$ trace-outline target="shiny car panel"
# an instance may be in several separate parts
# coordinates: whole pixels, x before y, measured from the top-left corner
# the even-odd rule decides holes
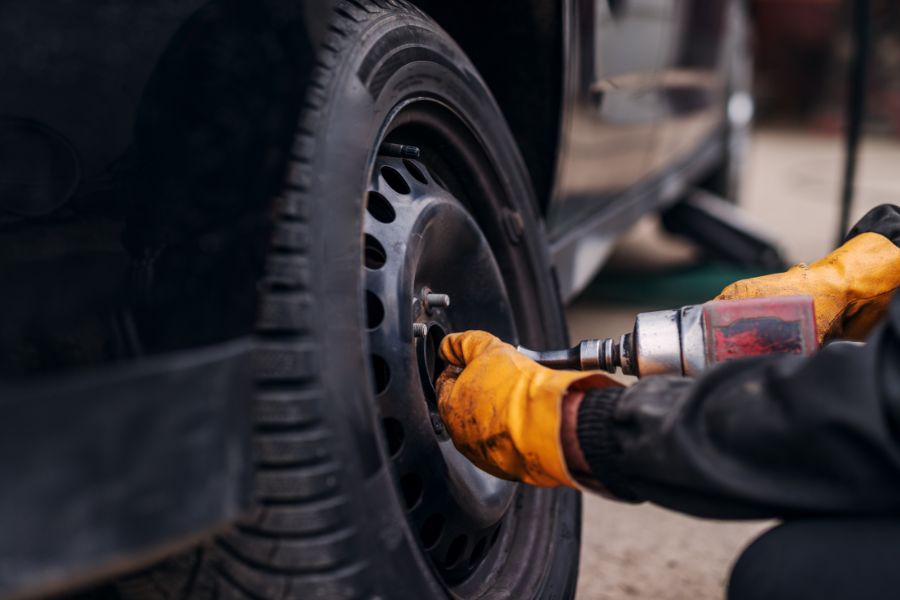
[[[566,13],[566,66],[556,183],[548,216],[550,238],[563,296],[571,297],[586,284],[603,262],[620,230],[640,215],[674,201],[690,182],[687,170],[702,171],[724,148],[708,149],[708,144],[720,145],[726,120],[725,110],[728,82],[728,12],[736,2],[688,0],[572,0]]]

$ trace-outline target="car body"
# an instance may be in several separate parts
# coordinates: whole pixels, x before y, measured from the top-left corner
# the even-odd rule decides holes
[[[221,49],[193,43],[182,25],[223,3],[98,0],[89,3],[58,0],[47,3],[6,3],[0,10],[0,69],[4,83],[0,101],[0,271],[0,444],[6,458],[0,462],[0,597],[54,593],[133,570],[218,531],[237,520],[252,501],[246,397],[255,357],[253,341],[240,327],[143,352],[129,316],[118,309],[131,303],[138,263],[150,258],[123,250],[122,216],[131,197],[159,184],[160,194],[182,192],[164,187],[160,173],[133,182],[128,173],[141,158],[134,139],[146,133],[145,97],[166,92],[153,87],[152,74],[176,41],[200,55],[213,55]],[[748,119],[746,38],[741,2],[686,0],[538,0],[487,3],[423,0],[414,3],[449,33],[471,59],[503,111],[533,183],[561,296],[571,298],[598,271],[618,234],[640,217],[668,206],[733,163]],[[273,63],[271,72],[236,70],[235,80],[205,79],[202,70],[179,75],[201,81],[210,94],[229,94],[235,86],[258,86],[278,107],[238,127],[249,138],[271,134],[284,106],[300,106],[307,80],[282,76],[285,69],[309,69],[299,48],[297,64]],[[274,38],[297,26],[315,40],[325,35],[328,2],[262,1]],[[222,191],[223,199],[249,198],[268,183],[241,180]],[[178,119],[194,119],[197,106],[186,100]],[[201,147],[215,155],[218,141],[201,139]],[[187,320],[182,327],[202,330],[202,323]],[[517,229],[514,213],[507,226]]]
[[[744,2],[671,2],[651,0],[575,1],[564,3],[529,2],[524,5],[503,3],[489,9],[478,26],[458,19],[467,12],[425,3],[470,55],[494,92],[522,148],[542,203],[563,297],[571,298],[599,268],[617,235],[639,216],[672,203],[729,157],[738,154],[752,114],[752,101],[749,95],[751,58]],[[481,41],[499,29],[519,38],[499,50]],[[719,195],[733,195],[733,190],[718,189]]]

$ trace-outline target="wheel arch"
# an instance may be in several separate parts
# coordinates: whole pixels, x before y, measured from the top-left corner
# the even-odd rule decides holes
[[[451,3],[443,0],[412,0],[413,4],[429,15],[461,46],[484,79],[501,108],[528,168],[540,209],[544,212],[549,202],[554,183],[563,91],[564,65],[563,16],[566,2],[550,0],[460,0]]]

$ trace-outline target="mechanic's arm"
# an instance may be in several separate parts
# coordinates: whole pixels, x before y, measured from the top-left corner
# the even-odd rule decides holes
[[[569,396],[569,415],[577,411],[577,443],[594,476],[619,499],[652,502],[689,513],[711,517],[765,517],[820,513],[880,514],[900,511],[900,296],[892,301],[886,318],[864,345],[832,344],[810,358],[783,356],[751,359],[724,364],[694,381],[680,378],[648,378],[627,389],[606,389]],[[821,314],[817,295],[817,316],[831,328],[829,334],[858,334],[883,315],[889,292],[897,286],[900,237],[900,209],[885,205],[870,212],[848,235],[851,242],[866,238],[877,246],[841,267],[850,279],[876,272],[880,281],[869,281],[870,293],[856,289],[857,301],[847,304],[838,317]],[[759,290],[764,295],[774,294],[784,280],[799,276],[789,273],[737,283],[725,289],[725,297],[741,297]],[[894,242],[878,248],[875,233]],[[573,453],[570,418],[568,449]]]
[[[556,464],[563,460],[562,475],[543,479],[543,485],[575,485],[575,480],[626,501],[649,501],[694,514],[713,517],[764,517],[817,513],[887,513],[900,509],[900,298],[866,346],[832,345],[811,358],[785,356],[750,359],[722,365],[696,380],[677,378],[647,378],[624,391],[603,378],[604,389],[591,389],[593,382],[581,381],[574,387],[518,354],[513,347],[479,331],[445,337],[441,352],[456,369],[445,372],[438,390],[440,411],[456,444],[472,461],[499,476],[524,481],[522,465]],[[880,206],[855,228],[850,243],[810,267],[798,266],[785,273],[734,284],[723,292],[723,297],[809,293],[814,296],[822,335],[859,333],[884,316],[885,303],[900,281],[900,210]],[[552,416],[543,427],[537,414]]]
[[[832,344],[810,359],[795,357],[771,357],[726,363],[696,381],[679,378],[648,378],[625,390],[611,389],[586,392],[577,408],[577,440],[593,474],[619,500],[648,501],[695,515],[710,517],[778,517],[815,513],[893,513],[900,510],[900,303],[894,301],[887,324],[879,327],[866,346]]]

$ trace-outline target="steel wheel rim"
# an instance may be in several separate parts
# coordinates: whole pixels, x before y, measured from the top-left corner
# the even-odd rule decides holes
[[[516,332],[502,278],[484,235],[463,206],[428,169],[424,160],[380,155],[375,162],[370,182],[364,226],[366,309],[372,365],[372,382],[401,499],[412,531],[440,577],[449,585],[464,580],[489,561],[517,486],[480,471],[457,452],[444,430],[437,413],[433,382],[444,366],[438,356],[438,345],[445,334],[455,330],[488,327],[507,339],[515,340]],[[430,306],[427,293],[448,293],[452,306]],[[388,314],[384,306],[398,306],[396,315]]]

